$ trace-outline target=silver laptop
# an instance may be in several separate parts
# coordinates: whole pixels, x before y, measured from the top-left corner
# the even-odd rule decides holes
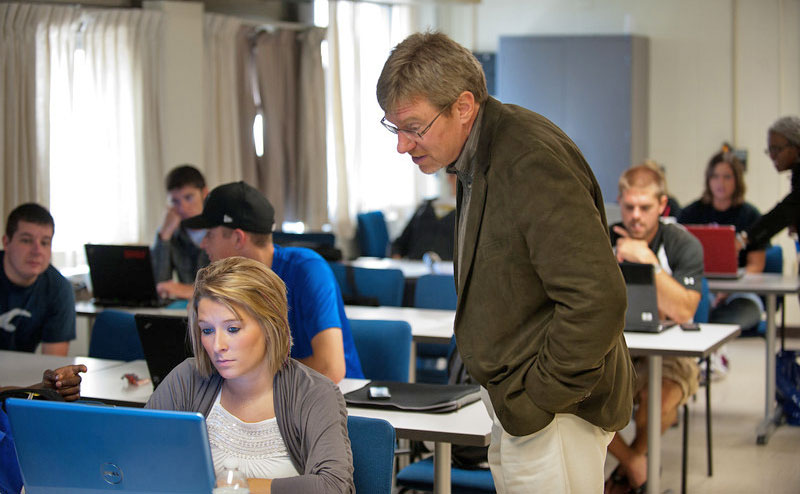
[[[652,332],[656,333],[675,325],[675,321],[660,320],[659,315],[655,282],[654,266],[650,264],[644,264],[623,262],[619,265],[625,279],[627,292],[627,307],[624,331],[645,332]]]
[[[214,470],[204,418],[198,413],[153,410],[60,402],[7,399],[6,406],[25,487],[26,494],[105,494],[109,492],[131,494],[159,493],[170,494],[211,493],[215,482]]]

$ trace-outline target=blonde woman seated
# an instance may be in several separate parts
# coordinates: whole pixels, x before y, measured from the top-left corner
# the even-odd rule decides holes
[[[199,412],[205,414],[215,470],[219,476],[226,458],[234,457],[248,480],[252,493],[272,492],[333,493],[354,492],[352,457],[347,432],[345,403],[337,387],[327,378],[289,357],[291,342],[285,284],[272,271],[261,263],[240,257],[231,257],[214,263],[198,272],[189,309],[189,332],[195,357],[188,359],[175,368],[159,386],[147,403],[146,408]]]

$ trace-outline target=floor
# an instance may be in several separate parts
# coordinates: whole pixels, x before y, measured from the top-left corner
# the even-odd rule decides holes
[[[764,401],[765,344],[762,338],[739,338],[726,346],[725,351],[730,361],[730,370],[723,379],[712,383],[713,477],[706,477],[705,406],[705,395],[702,387],[695,401],[690,401],[689,462],[687,484],[687,491],[693,493],[800,493],[800,427],[785,425],[778,428],[766,446],[757,446],[755,430],[763,415]],[[661,491],[678,494],[680,490],[682,432],[680,427],[673,427],[664,434],[662,442],[662,466]],[[800,339],[787,339],[786,348],[800,349]],[[609,457],[606,467],[607,473],[613,470],[616,462]],[[629,426],[623,433],[628,438],[633,431]]]

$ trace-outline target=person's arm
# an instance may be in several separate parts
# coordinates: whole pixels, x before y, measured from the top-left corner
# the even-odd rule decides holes
[[[346,368],[343,345],[342,332],[340,328],[328,328],[318,333],[312,338],[311,343],[313,354],[308,357],[299,360],[304,364],[319,372],[329,378],[335,383],[340,382],[345,376]]]
[[[786,227],[794,225],[798,218],[798,211],[800,211],[800,190],[792,190],[786,197],[771,210],[765,214],[755,223],[748,228],[741,236],[745,239],[746,245],[751,245],[766,244],[776,234]]]
[[[552,304],[554,308],[536,356],[525,376],[525,390],[536,406],[547,411],[559,411],[572,409],[588,397],[606,372],[603,363],[611,350],[621,343],[627,297],[624,282],[611,248],[598,184],[591,177],[587,164],[577,155],[553,155],[547,147],[522,157],[518,161],[504,165],[495,192],[507,196],[509,204],[506,218],[497,220],[507,222],[509,236],[523,235],[529,269],[541,283],[547,299],[536,302]],[[513,262],[524,262],[521,257]]]
[[[749,273],[763,273],[766,261],[766,250],[753,250],[748,252],[747,251],[746,260],[745,271]]]
[[[192,284],[187,284],[169,280],[170,281],[162,281],[157,284],[157,293],[162,298],[184,299],[187,300],[192,297],[194,288]]]
[[[43,372],[43,377],[41,382],[33,384],[27,387],[36,389],[43,388],[48,388],[56,390],[66,401],[77,401],[80,397],[80,384],[82,379],[79,373],[88,371],[84,364],[78,365],[70,365],[52,370],[48,369]],[[20,386],[0,386],[0,392],[15,389],[20,389]]]
[[[42,342],[41,347],[42,354],[48,355],[67,356],[69,349],[69,341],[64,341],[66,342],[46,343]]]
[[[678,323],[684,323],[689,321],[693,318],[702,295],[698,291],[687,288],[669,274],[663,270],[657,257],[645,241],[629,238],[624,228],[615,225],[614,230],[620,236],[616,243],[616,255],[619,262],[623,261],[654,265],[656,269],[655,280],[659,310],[665,317]],[[699,254],[700,263],[702,261],[702,250]]]
[[[156,232],[155,239],[151,251],[151,259],[155,281],[159,282],[171,279],[173,268],[170,255],[171,243],[172,236],[180,225],[180,217],[173,208],[169,208],[162,224]]]

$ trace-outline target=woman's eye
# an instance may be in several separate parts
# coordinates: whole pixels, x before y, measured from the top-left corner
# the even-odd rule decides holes
[[[228,327],[228,332],[231,333],[235,333],[239,331],[241,329],[237,326],[230,326],[232,327]]]
[[[213,328],[201,328],[201,330],[202,334],[207,335],[211,334],[215,331],[214,330]]]

